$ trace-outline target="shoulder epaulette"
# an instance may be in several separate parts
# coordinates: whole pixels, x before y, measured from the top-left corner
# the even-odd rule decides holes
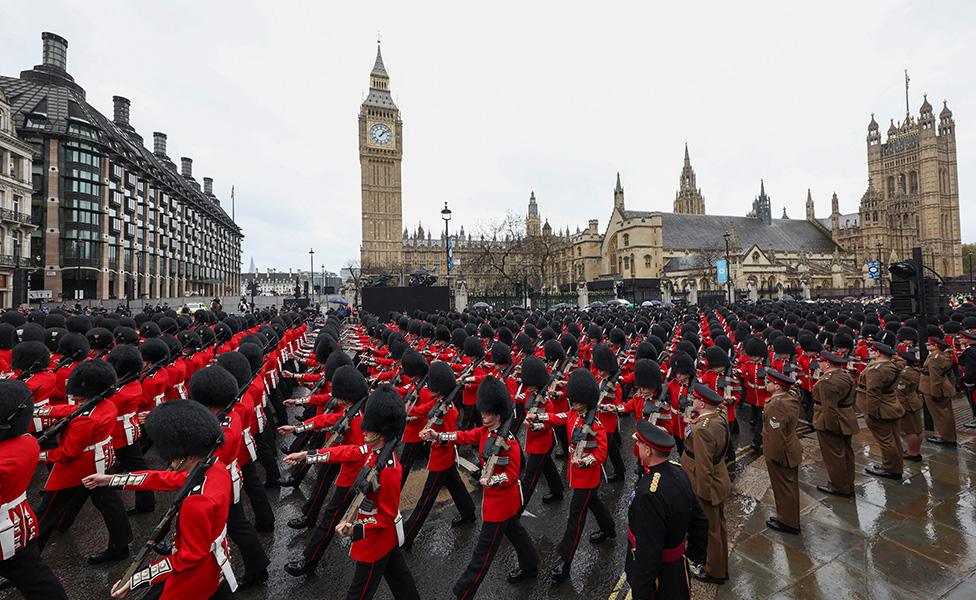
[[[660,472],[655,472],[649,487],[649,492],[653,493],[657,491],[661,478]]]

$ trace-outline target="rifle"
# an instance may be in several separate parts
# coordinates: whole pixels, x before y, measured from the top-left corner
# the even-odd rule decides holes
[[[399,437],[386,441],[373,466],[363,465],[350,491],[355,490],[356,494],[353,498],[348,508],[339,522],[353,524],[368,493],[379,489],[379,475],[394,454],[395,449],[399,442]]]
[[[409,392],[404,400],[406,405],[406,411],[409,413],[419,398],[419,391],[427,382],[429,375],[429,370],[417,383],[414,387],[414,389]]]
[[[549,380],[544,388],[535,392],[530,399],[526,401],[526,414],[535,414],[539,412],[539,407],[542,403],[543,398],[549,394],[556,383],[564,378],[573,364],[575,359],[575,354],[566,357],[563,361],[552,373]]]
[[[510,415],[502,424],[499,428],[496,437],[487,439],[481,457],[485,465],[482,471],[482,475],[481,479],[488,482],[494,474],[494,472],[502,451],[511,448],[506,440],[510,432],[514,417]]]
[[[176,494],[172,503],[147,539],[146,543],[141,547],[134,560],[123,574],[120,581],[123,585],[131,580],[139,569],[153,547],[164,540],[174,520],[178,514],[183,502],[204,477],[206,473],[217,461],[216,453],[220,445],[219,440],[210,451],[205,459],[198,463],[188,475],[186,481]]]
[[[366,403],[367,397],[363,397],[347,409],[341,418],[334,424],[325,431],[330,435],[329,439],[321,446],[320,450],[325,450],[335,445],[349,427],[352,419],[363,407]]]
[[[596,416],[596,408],[588,410],[581,425],[577,426],[572,433],[571,443],[574,444],[574,448],[572,458],[572,462],[577,463],[583,458],[583,454],[588,436],[594,433],[592,426]]]

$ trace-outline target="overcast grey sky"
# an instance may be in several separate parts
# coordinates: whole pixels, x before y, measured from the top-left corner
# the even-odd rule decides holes
[[[69,39],[68,70],[86,90],[89,102],[109,115],[115,93],[132,100],[131,121],[151,146],[152,130],[168,133],[170,157],[192,156],[195,177],[213,176],[216,190],[228,208],[231,184],[236,185],[237,219],[245,233],[243,269],[253,256],[259,268],[307,268],[309,247],[333,271],[357,256],[360,239],[357,119],[380,31],[385,62],[404,123],[403,200],[405,226],[441,229],[439,213],[446,199],[454,212],[453,226],[475,227],[509,210],[524,212],[530,190],[535,190],[542,215],[556,228],[584,226],[593,217],[604,227],[611,208],[615,172],[621,172],[628,208],[671,211],[686,140],[709,214],[746,214],[763,178],[777,218],[785,205],[790,217],[803,218],[807,187],[812,190],[819,217],[829,214],[831,192],[837,191],[843,212],[854,212],[867,184],[865,130],[873,111],[882,130],[905,115],[903,68],[911,75],[910,104],[915,115],[925,92],[938,113],[945,98],[956,117],[964,242],[976,239],[976,211],[967,210],[976,153],[976,83],[973,74],[976,4],[969,2],[706,2],[684,3],[461,2],[107,1],[25,3],[0,0],[4,38],[0,72],[11,76],[40,62],[40,31],[52,31]]]

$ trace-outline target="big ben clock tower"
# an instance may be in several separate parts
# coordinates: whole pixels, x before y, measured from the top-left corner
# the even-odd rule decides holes
[[[362,202],[362,230],[361,263],[364,273],[378,273],[385,270],[398,270],[402,261],[402,216],[401,193],[402,128],[399,111],[390,94],[389,79],[378,44],[376,59],[370,75],[369,93],[361,106],[359,117],[359,148],[361,168]]]

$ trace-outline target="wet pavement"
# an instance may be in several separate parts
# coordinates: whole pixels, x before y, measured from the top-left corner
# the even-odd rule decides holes
[[[814,435],[803,436],[804,460],[800,471],[802,536],[790,536],[767,529],[764,522],[772,513],[773,499],[763,459],[747,450],[748,430],[737,436],[740,460],[726,510],[731,550],[729,583],[720,587],[692,582],[695,600],[735,598],[752,599],[862,598],[867,599],[937,598],[976,599],[976,431],[962,429],[957,450],[923,443],[924,462],[905,464],[905,477],[900,483],[863,474],[863,467],[878,459],[873,440],[865,428],[854,440],[858,472],[854,501],[825,495],[815,489],[827,479]],[[603,485],[600,495],[616,517],[618,538],[598,547],[581,540],[570,580],[555,588],[544,577],[512,586],[505,581],[506,572],[517,564],[511,546],[504,541],[477,597],[481,598],[584,599],[630,600],[629,590],[622,576],[625,540],[626,498],[635,477],[629,473],[627,482]],[[297,514],[312,483],[310,476],[299,490],[271,490],[279,525],[273,534],[263,534],[272,562],[268,584],[238,592],[237,597],[245,600],[342,598],[353,575],[347,548],[334,541],[313,577],[295,579],[282,571],[284,563],[299,555],[309,534],[288,529],[284,522]],[[445,490],[411,550],[405,553],[423,599],[451,598],[450,589],[469,559],[478,533],[478,524],[458,530],[449,526],[456,512]],[[105,567],[88,567],[84,557],[101,549],[107,537],[100,517],[89,504],[84,508],[70,533],[55,534],[43,555],[62,579],[71,599],[107,598],[109,587],[126,567],[125,561]],[[564,528],[568,503],[541,505],[546,486],[541,482],[523,520],[540,554],[543,573],[557,561],[556,548]],[[402,512],[407,517],[420,492],[426,473],[415,468],[403,493]],[[162,512],[139,516],[132,519],[136,542],[144,541]],[[956,401],[957,423],[972,420],[962,399]],[[36,507],[42,477],[38,475],[30,496]],[[622,420],[625,440],[632,430],[632,420]],[[384,583],[375,598],[393,598]],[[477,504],[481,495],[470,479]],[[123,494],[126,505],[131,504],[131,493]],[[20,597],[9,591],[0,598]],[[586,532],[596,530],[591,518]],[[160,507],[168,500],[159,495]]]

